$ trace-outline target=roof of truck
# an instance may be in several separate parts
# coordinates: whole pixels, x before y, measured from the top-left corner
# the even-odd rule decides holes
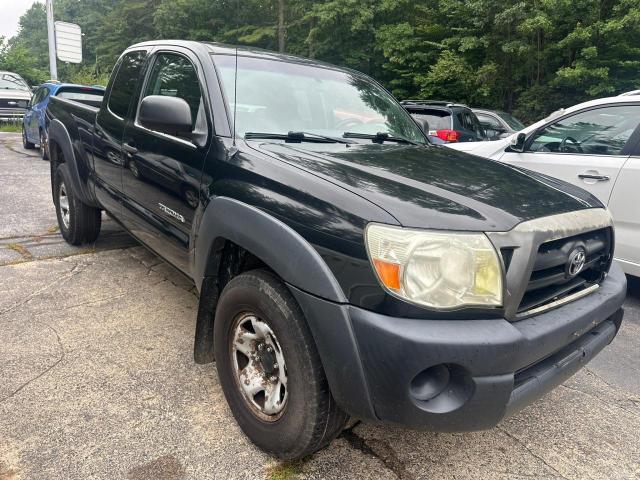
[[[242,56],[276,60],[282,61],[299,63],[328,68],[347,72],[363,74],[351,69],[324,62],[290,54],[281,53],[249,46],[239,46],[214,42],[205,42],[185,40],[166,39],[168,40],[157,40],[142,42],[131,46],[129,49],[145,46],[152,46],[167,45],[188,48],[193,50],[205,48],[212,54],[231,55],[237,52]]]

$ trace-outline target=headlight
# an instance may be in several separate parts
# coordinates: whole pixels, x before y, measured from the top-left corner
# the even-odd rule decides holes
[[[392,294],[413,303],[437,309],[453,309],[468,306],[485,306],[498,307],[502,305],[502,273],[501,266],[497,253],[488,238],[483,233],[451,233],[423,230],[415,230],[375,224],[370,224],[367,228],[365,234],[368,253],[380,282]]]

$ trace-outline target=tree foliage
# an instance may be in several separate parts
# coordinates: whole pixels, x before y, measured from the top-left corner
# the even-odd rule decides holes
[[[61,79],[103,84],[114,62],[124,48],[139,41],[161,38],[179,38],[249,45],[306,56],[357,69],[374,76],[400,98],[434,98],[465,102],[473,105],[513,111],[525,120],[533,120],[559,107],[640,87],[640,2],[633,0],[435,0],[428,2],[405,0],[54,0],[56,18],[80,24],[84,33],[84,63],[80,66],[59,64]],[[20,18],[20,31],[14,38],[0,41],[0,66],[17,71],[34,83],[47,79],[48,63],[44,6],[37,3]]]

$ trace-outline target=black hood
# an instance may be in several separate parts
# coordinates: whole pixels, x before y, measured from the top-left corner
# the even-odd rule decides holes
[[[602,206],[598,200],[586,191],[553,178],[498,162],[474,156],[441,146],[418,146],[391,144],[355,144],[351,145],[331,144],[254,143],[259,151],[279,158],[335,183],[381,207],[395,217],[402,226],[409,227],[455,230],[493,231],[507,231],[522,221],[577,210]]]

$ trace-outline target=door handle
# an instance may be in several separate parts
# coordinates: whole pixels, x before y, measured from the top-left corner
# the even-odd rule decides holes
[[[610,177],[606,175],[592,174],[579,174],[578,177],[582,179],[590,179],[598,181],[609,181]]]
[[[138,150],[138,149],[131,145],[127,143],[123,143],[123,148],[128,155],[133,155],[137,154]]]

